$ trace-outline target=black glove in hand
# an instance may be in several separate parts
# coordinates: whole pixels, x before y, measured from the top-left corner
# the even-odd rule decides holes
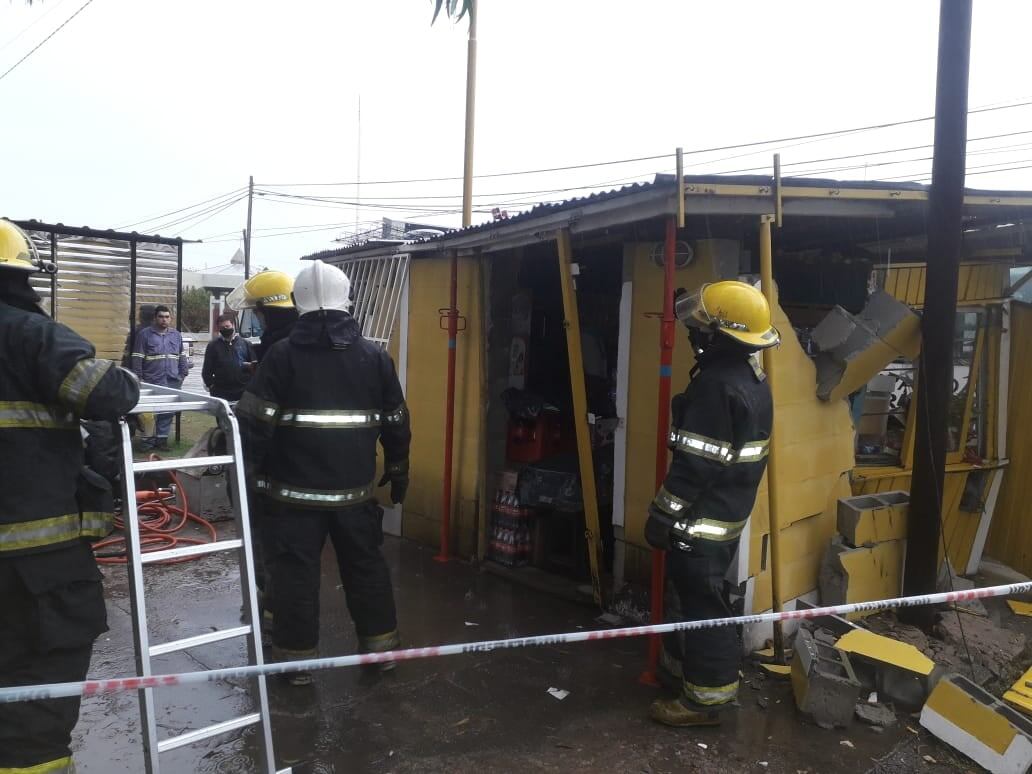
[[[391,463],[387,464],[385,472],[383,476],[377,484],[378,487],[384,487],[389,482],[391,486],[390,497],[392,504],[400,504],[404,501],[409,483],[409,466],[408,459],[398,463]]]
[[[645,538],[649,545],[659,550],[668,550],[672,549],[671,532],[675,520],[654,505],[650,505],[644,531]]]

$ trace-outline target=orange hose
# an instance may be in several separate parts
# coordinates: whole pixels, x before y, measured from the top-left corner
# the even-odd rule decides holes
[[[215,527],[206,519],[190,511],[187,496],[175,472],[170,470],[170,475],[179,492],[182,503],[180,507],[171,502],[173,496],[171,490],[137,490],[136,495],[141,551],[146,553],[174,548],[181,545],[195,545],[215,542],[218,538]],[[125,564],[127,560],[127,549],[124,535],[113,536],[92,544],[98,564]],[[209,533],[210,540],[192,537],[178,536],[179,532],[191,521],[197,523]],[[190,561],[200,557],[185,557],[183,558],[162,560],[157,564],[172,564]],[[125,523],[120,513],[116,513],[114,522],[116,529],[125,530]],[[105,548],[120,547],[113,555],[102,553]],[[151,454],[149,460],[160,460],[159,455]]]

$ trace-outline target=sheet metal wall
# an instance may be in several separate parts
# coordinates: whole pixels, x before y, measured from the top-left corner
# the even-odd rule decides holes
[[[178,251],[176,246],[143,242],[136,242],[135,272],[132,259],[132,246],[130,241],[35,231],[30,231],[30,235],[42,255],[55,261],[59,270],[56,279],[40,275],[33,278],[32,283],[55,319],[70,327],[93,343],[100,357],[116,360],[121,359],[131,320],[136,318],[140,304],[166,304],[175,311],[177,304]],[[131,303],[136,307],[130,312]]]

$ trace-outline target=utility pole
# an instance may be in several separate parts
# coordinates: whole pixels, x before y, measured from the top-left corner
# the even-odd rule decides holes
[[[919,361],[914,471],[910,491],[910,511],[904,581],[904,595],[934,593],[938,574],[949,404],[952,396],[953,354],[958,280],[962,235],[962,217],[965,171],[972,0],[940,0],[940,7],[933,166],[927,221],[927,261],[925,299],[922,321],[922,348]],[[930,624],[935,610],[929,606],[901,610],[913,623]]]
[[[250,254],[252,227],[252,214],[254,187],[253,176],[249,177],[248,195],[247,218],[246,228],[244,236],[244,275],[246,281],[250,276]]]
[[[476,0],[471,0],[469,13],[470,17],[468,35],[466,85],[465,132],[464,159],[463,204],[462,224],[464,228],[471,225],[472,215],[473,167],[475,108],[477,30],[477,18],[478,14]]]

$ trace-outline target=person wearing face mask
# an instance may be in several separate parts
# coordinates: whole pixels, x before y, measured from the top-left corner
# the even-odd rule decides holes
[[[736,554],[740,535],[750,515],[765,470],[773,418],[771,390],[755,356],[757,351],[778,345],[780,337],[763,294],[753,286],[733,280],[704,284],[695,294],[678,291],[674,314],[686,325],[696,360],[687,389],[672,400],[671,464],[663,484],[650,507],[644,535],[652,547],[666,551],[667,619],[677,621],[702,620],[732,616],[724,579]],[[680,682],[677,698],[654,701],[649,712],[653,720],[675,727],[709,726],[721,723],[721,712],[732,705],[738,693],[741,648],[735,627],[720,627],[665,635],[661,673]]]
[[[202,379],[211,396],[234,402],[240,399],[253,371],[256,359],[253,347],[248,341],[237,334],[235,326],[234,315],[225,314],[218,316],[217,325],[218,334],[207,344],[202,370]]]

